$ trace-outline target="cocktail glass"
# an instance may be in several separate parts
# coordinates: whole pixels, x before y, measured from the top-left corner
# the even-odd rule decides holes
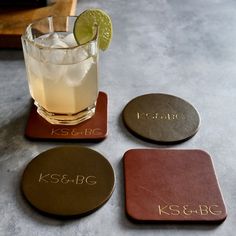
[[[37,107],[37,113],[49,122],[53,124],[74,125],[90,118],[94,115],[96,107],[96,103],[98,95],[98,72],[97,68],[98,64],[98,35],[96,27],[94,30],[94,38],[85,44],[79,46],[75,41],[73,33],[73,28],[76,17],[71,16],[63,17],[55,17],[51,16],[37,21],[31,24],[27,27],[25,32],[22,36],[22,42],[29,88],[31,96],[34,100],[34,103]]]

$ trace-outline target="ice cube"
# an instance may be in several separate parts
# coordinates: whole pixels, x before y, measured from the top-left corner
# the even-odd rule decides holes
[[[57,35],[59,34],[54,33],[52,39],[51,38],[51,43],[50,47],[53,48],[68,48],[68,45]]]
[[[67,50],[60,50],[60,48],[54,50],[50,49],[46,50],[42,50],[42,54],[41,54],[44,61],[45,62],[50,64],[54,64],[61,65],[66,64],[67,52]]]
[[[41,46],[44,47],[59,48],[63,48],[68,47],[67,44],[62,41],[57,33],[52,33],[50,34],[46,34],[39,37],[35,39],[35,42]]]
[[[65,54],[66,56],[66,50],[61,50],[61,48],[68,48],[67,44],[62,41],[57,33],[53,33],[51,34],[43,35],[37,39],[37,43],[43,46],[44,46],[48,47],[41,50],[41,60],[44,62],[52,64],[64,64]]]
[[[72,68],[72,66],[67,70],[66,75],[64,78],[68,86],[72,87],[80,85],[80,84],[83,80],[91,68],[94,63],[93,59],[92,57],[88,59],[83,61],[78,64],[75,64]]]
[[[74,49],[72,54],[73,56],[73,60],[74,62],[78,62],[78,63],[85,60],[89,58],[89,53],[87,49],[87,48],[80,47],[75,49]]]
[[[44,35],[43,35],[35,39],[34,40],[35,43],[43,47],[50,47],[52,43],[52,36],[53,38],[52,34],[46,34]]]
[[[65,36],[65,37],[61,39],[65,44],[67,44],[68,47],[74,47],[78,45],[74,37],[74,35],[75,34],[71,33]]]

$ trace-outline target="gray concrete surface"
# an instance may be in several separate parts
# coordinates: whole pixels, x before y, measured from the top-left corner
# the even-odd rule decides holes
[[[50,148],[64,144],[55,142],[33,142],[26,140],[23,136],[30,101],[22,52],[21,50],[0,50],[0,236],[21,236],[98,235],[108,236],[121,235],[144,235],[148,236],[155,235],[209,235],[235,235],[236,227],[236,161],[235,157],[236,147],[236,104],[236,0],[138,0],[134,1],[122,0],[80,0],[77,9],[78,14],[87,8],[96,7],[106,10],[112,16],[114,27],[114,34],[113,41],[109,50],[100,54],[100,88],[109,95],[109,135],[104,141],[96,144],[92,143],[81,144],[92,148],[104,154],[109,160],[115,169],[117,181],[115,191],[107,204],[93,214],[83,218],[64,221],[42,216],[31,208],[22,197],[19,187],[21,174],[28,162],[39,153]],[[126,217],[124,210],[124,199],[122,161],[122,157],[125,151],[132,148],[161,148],[165,147],[140,140],[132,135],[124,128],[120,115],[123,108],[129,100],[139,95],[158,92],[171,94],[184,98],[197,108],[201,116],[201,127],[198,133],[189,141],[167,148],[190,149],[202,149],[208,152],[212,158],[228,211],[228,218],[221,225],[153,224],[136,225],[130,222]]]

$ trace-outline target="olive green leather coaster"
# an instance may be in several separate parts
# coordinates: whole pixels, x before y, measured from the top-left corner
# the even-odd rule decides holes
[[[144,222],[150,221],[159,222],[176,222],[180,221],[187,222],[222,222],[227,216],[224,203],[215,173],[211,158],[206,152],[199,150],[182,150],[134,149],[126,152],[124,156],[125,192],[126,211],[129,217],[135,221]]]
[[[134,134],[141,138],[151,141],[165,143],[172,143],[184,141],[190,138],[195,135],[199,128],[200,122],[200,118],[198,113],[194,107],[190,104],[184,100],[175,96],[164,94],[147,94],[135,98],[128,103],[125,107],[123,111],[123,120],[127,128]]]
[[[99,153],[89,148],[74,146],[63,146],[48,150],[40,154],[28,164],[23,174],[21,185],[24,196],[32,206],[42,212],[58,216],[68,217],[71,216],[78,216],[90,213],[102,206],[110,197],[114,189],[115,178],[113,169],[108,160]]]
[[[107,94],[103,92],[99,92],[96,108],[95,115],[91,118],[79,124],[75,125],[55,125],[51,124],[44,119],[37,113],[37,109],[35,105],[32,105],[27,124],[25,131],[25,136],[30,139],[35,140],[67,140],[74,141],[72,140],[81,141],[100,141],[107,137],[107,107],[108,101]]]

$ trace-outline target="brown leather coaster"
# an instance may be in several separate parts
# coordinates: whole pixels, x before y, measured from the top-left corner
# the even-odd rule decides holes
[[[151,141],[165,143],[172,143],[184,141],[190,138],[198,131],[200,123],[200,118],[197,112],[193,106],[184,100],[175,96],[164,94],[147,94],[135,98],[129,102],[126,106],[123,111],[123,119],[126,126],[129,130],[140,137]]]
[[[126,152],[124,156],[125,189],[126,203],[126,211],[129,217],[137,221],[172,221],[176,222],[180,221],[199,222],[219,222],[224,220],[227,216],[225,207],[218,184],[211,159],[209,155],[203,151],[199,150],[173,150],[141,149],[134,149]]]
[[[104,139],[107,135],[107,102],[108,104],[107,94],[103,92],[99,92],[96,109],[95,115],[90,119],[83,122],[77,125],[67,126],[69,125],[55,125],[51,124],[45,120],[37,113],[37,109],[35,105],[32,105],[28,121],[25,132],[25,137],[32,139],[47,139],[47,140],[51,139],[56,140],[56,139],[67,140],[65,139],[74,140],[98,140]]]
[[[21,185],[24,195],[31,205],[42,212],[58,216],[75,216],[87,214],[92,212],[103,205],[110,197],[113,191],[114,187],[115,178],[112,166],[110,164],[101,154],[89,148],[74,146],[63,146],[61,147],[54,148],[40,154],[28,164],[24,172]]]

